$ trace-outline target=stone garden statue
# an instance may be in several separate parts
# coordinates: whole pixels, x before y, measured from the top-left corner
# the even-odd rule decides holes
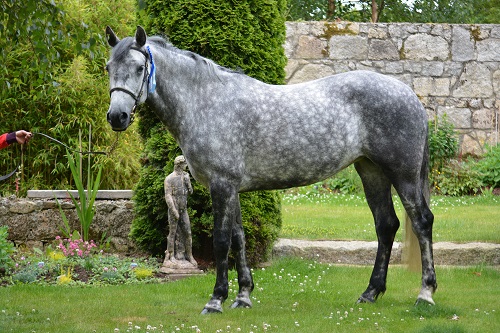
[[[180,155],[174,161],[174,171],[165,178],[164,186],[165,198],[168,208],[168,214],[169,232],[167,240],[167,249],[165,252],[165,258],[162,269],[165,273],[178,269],[197,269],[197,263],[192,254],[192,240],[190,222],[187,210],[187,200],[188,194],[192,194],[193,190],[191,185],[189,173],[185,172],[187,165],[184,156]]]

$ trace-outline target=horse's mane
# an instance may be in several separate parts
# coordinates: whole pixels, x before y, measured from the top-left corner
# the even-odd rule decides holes
[[[180,49],[172,45],[166,38],[159,36],[153,36],[148,38],[148,41],[156,45],[168,50],[188,57],[196,61],[196,62],[205,66],[208,66],[210,71],[216,70],[220,70],[225,72],[242,74],[243,72],[241,69],[233,70],[217,64],[217,63],[194,52]]]
[[[243,71],[240,69],[235,70],[224,67],[217,64],[213,61],[207,58],[205,58],[196,53],[189,51],[180,49],[172,45],[166,38],[159,36],[151,36],[153,37],[148,37],[147,42],[155,45],[156,46],[181,55],[186,56],[194,60],[198,64],[203,67],[207,67],[210,72],[214,73],[218,70],[231,73],[243,74]],[[121,61],[128,53],[128,52],[134,43],[134,38],[130,37],[125,37],[113,49],[112,56],[117,61]]]

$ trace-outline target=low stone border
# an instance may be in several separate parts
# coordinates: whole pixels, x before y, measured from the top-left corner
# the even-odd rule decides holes
[[[37,199],[55,199],[53,198],[62,199],[70,199],[69,191],[74,198],[79,198],[78,190],[28,190],[27,197]],[[99,190],[96,196],[96,200],[119,200],[121,199],[126,200],[130,200],[133,195],[133,190]]]
[[[59,206],[53,196],[56,195],[63,211],[68,218],[71,230],[80,230],[80,224],[76,212],[75,207],[66,191],[30,191],[29,198],[0,197],[0,226],[9,226],[9,240],[13,241],[17,246],[31,248],[35,247],[42,249],[53,242],[56,236],[61,234],[60,228],[63,224]],[[99,241],[103,239],[109,241],[110,251],[125,254],[137,252],[136,244],[128,237],[134,214],[134,203],[129,199],[122,198],[132,196],[132,191],[99,191],[98,199],[95,203],[95,213],[94,220],[90,228],[90,238]]]
[[[364,265],[372,265],[375,259],[377,248],[377,242],[353,241],[316,241],[285,239],[279,239],[273,248],[273,257],[295,256],[318,261],[324,263],[334,263]],[[447,265],[470,266],[486,264],[495,266],[500,265],[500,244],[484,243],[473,243],[459,244],[447,242],[439,242],[434,244],[434,257],[436,265]],[[391,264],[401,264],[401,260],[402,244],[395,242],[392,249],[391,260]]]

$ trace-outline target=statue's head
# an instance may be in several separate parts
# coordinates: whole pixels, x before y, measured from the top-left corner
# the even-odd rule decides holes
[[[174,166],[180,165],[181,164],[185,164],[186,162],[185,157],[183,155],[179,155],[181,156],[176,157],[174,161]]]
[[[180,170],[178,169],[185,170],[187,167],[187,163],[185,157],[182,155],[178,156],[177,156],[174,161],[174,169]]]

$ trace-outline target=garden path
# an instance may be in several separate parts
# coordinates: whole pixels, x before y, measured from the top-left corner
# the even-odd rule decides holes
[[[279,239],[273,247],[273,257],[294,256],[318,261],[324,263],[348,264],[363,265],[372,265],[376,254],[377,246],[377,242],[359,241],[316,241],[293,239]],[[478,243],[480,242],[462,244],[447,242],[438,242],[434,244],[434,258],[437,265],[451,265],[464,266],[485,265],[500,266],[500,244],[490,243]],[[391,264],[401,264],[402,243],[395,242],[393,246],[391,258]]]

